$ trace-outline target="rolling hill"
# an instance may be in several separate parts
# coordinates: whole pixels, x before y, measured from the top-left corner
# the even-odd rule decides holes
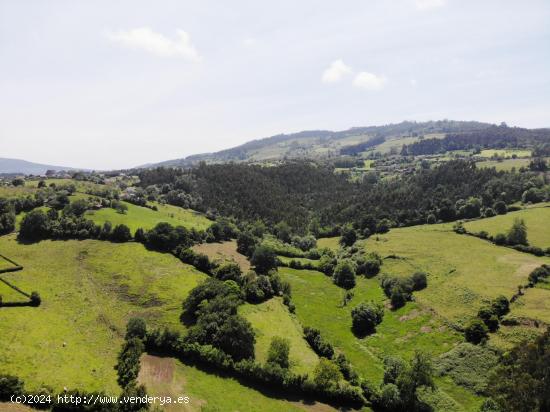
[[[51,165],[37,163],[31,162],[24,160],[18,159],[4,158],[0,158],[0,174],[26,174],[41,175],[45,174],[47,170],[54,170],[58,171],[65,170],[85,170],[71,167]]]

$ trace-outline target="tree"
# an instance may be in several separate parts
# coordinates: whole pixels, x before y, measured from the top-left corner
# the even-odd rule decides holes
[[[465,328],[464,334],[466,341],[474,344],[478,344],[484,342],[487,338],[488,333],[488,329],[482,320],[476,318],[470,321]]]
[[[48,219],[46,214],[41,210],[33,210],[28,213],[24,217],[21,222],[19,235],[24,239],[29,240],[37,240],[42,239],[47,236],[49,227],[48,226]]]
[[[321,389],[329,389],[337,386],[338,382],[344,378],[337,365],[325,358],[321,357],[317,365],[314,370],[313,376],[313,380],[316,386]]]
[[[38,292],[34,291],[33,291],[30,296],[30,302],[32,306],[40,306],[41,302],[41,298]]]
[[[218,279],[224,281],[228,280],[232,280],[240,284],[241,280],[242,272],[239,265],[233,262],[223,264],[214,270],[214,276]]]
[[[415,272],[411,277],[412,282],[414,291],[418,291],[423,289],[427,287],[427,277],[426,273],[422,272]]]
[[[12,203],[5,199],[0,199],[0,235],[6,234],[12,232],[15,228],[16,217],[15,213],[15,209]]]
[[[354,266],[350,261],[346,260],[342,260],[337,264],[333,274],[333,282],[337,285],[345,289],[350,289],[354,287],[356,283],[355,276],[355,270]]]
[[[345,226],[342,230],[340,241],[339,241],[342,246],[351,246],[355,243],[357,239],[357,235],[355,231],[352,227],[348,226]]]
[[[493,208],[497,214],[502,215],[507,213],[507,209],[506,205],[503,201],[499,200],[500,201],[495,202],[493,206]]]
[[[126,334],[125,339],[128,340],[132,338],[136,338],[143,339],[145,338],[147,332],[146,325],[145,321],[141,318],[133,317],[128,321],[126,329]]]
[[[524,342],[504,355],[499,365],[489,379],[487,392],[498,405],[501,411],[508,412],[550,411],[550,386],[548,382],[550,370],[550,328],[547,331],[532,342]]]
[[[354,308],[353,308],[351,313],[352,319],[352,330],[358,335],[362,336],[374,332],[377,325],[381,323],[384,315],[384,310],[382,305],[372,302],[368,303],[362,303]]]
[[[285,243],[290,243],[291,241],[291,228],[286,221],[280,221],[275,227],[275,232],[278,239]]]
[[[509,312],[509,308],[510,302],[505,296],[501,295],[494,300],[491,306],[492,308],[493,313],[499,318],[503,317],[505,315]]]
[[[237,252],[238,252],[250,258],[254,252],[256,245],[256,241],[254,237],[251,233],[247,232],[241,232],[237,238]]]
[[[405,410],[416,410],[418,405],[421,403],[418,397],[418,389],[424,387],[435,389],[435,385],[433,381],[433,368],[429,356],[422,352],[416,351],[408,366],[399,374],[396,384],[399,389],[401,399],[407,409]]]
[[[111,235],[111,239],[115,242],[126,242],[132,239],[131,235],[130,230],[127,226],[123,224],[119,224],[114,228]]]
[[[527,236],[527,229],[525,223],[523,219],[515,218],[512,226],[509,231],[507,235],[507,242],[511,245],[528,245]]]
[[[290,364],[289,360],[290,342],[288,339],[274,336],[271,340],[270,346],[268,352],[267,363],[273,363],[285,369],[289,368]]]
[[[263,245],[259,245],[255,250],[253,256],[252,254],[251,263],[254,267],[256,272],[260,274],[267,274],[271,270],[277,267],[277,259],[275,253],[268,247]]]
[[[403,307],[406,303],[410,296],[410,295],[400,284],[396,284],[391,288],[390,295],[390,299],[393,309],[397,309]]]

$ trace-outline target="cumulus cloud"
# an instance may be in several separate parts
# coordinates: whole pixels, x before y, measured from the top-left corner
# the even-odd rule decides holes
[[[353,85],[358,88],[374,91],[377,90],[381,90],[386,85],[387,81],[386,76],[379,76],[369,72],[363,71],[356,75],[353,81]]]
[[[437,8],[444,6],[446,2],[445,0],[415,0],[415,4],[417,8],[421,10],[425,10]]]
[[[328,68],[323,72],[322,79],[323,83],[335,83],[341,81],[344,77],[352,72],[352,69],[343,62],[343,61],[339,59],[332,62]]]
[[[190,61],[197,62],[201,60],[201,57],[191,42],[189,34],[183,30],[176,30],[176,39],[171,39],[146,27],[127,30],[120,30],[106,33],[106,37],[111,41],[124,47],[133,49],[142,50],[161,57],[183,58]]]

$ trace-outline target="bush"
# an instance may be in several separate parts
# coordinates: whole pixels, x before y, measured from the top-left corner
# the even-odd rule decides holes
[[[232,280],[239,283],[243,280],[241,279],[242,273],[240,267],[237,263],[230,263],[226,263],[220,266],[213,271],[214,276],[218,279],[224,281],[228,280]]]
[[[15,376],[4,374],[0,374],[0,401],[9,402],[11,397],[15,395],[15,396],[24,395],[24,382]]]
[[[30,301],[31,305],[36,307],[41,305],[41,298],[38,292],[34,291],[33,291],[30,296]]]
[[[126,340],[118,356],[118,361],[115,369],[117,370],[118,376],[117,383],[123,388],[135,382],[139,373],[140,367],[140,358],[144,350],[144,345],[141,339],[136,337]]]
[[[325,341],[322,337],[319,330],[314,328],[309,327],[305,326],[304,329],[304,336],[307,342],[317,355],[331,359],[334,354],[334,350],[331,344]]]
[[[507,213],[507,209],[506,204],[502,201],[498,201],[494,203],[493,208],[497,214],[502,215]]]
[[[339,241],[341,246],[351,246],[355,243],[357,239],[357,235],[355,231],[352,227],[348,226],[347,226],[343,228],[341,233],[341,237]]]
[[[427,277],[426,273],[422,272],[415,272],[411,277],[412,282],[414,291],[418,291],[423,289],[427,287]]]
[[[329,389],[337,386],[338,382],[344,378],[340,371],[337,365],[325,358],[320,358],[319,362],[315,368],[313,375],[313,380],[316,386],[321,389]]]
[[[126,334],[125,339],[128,340],[134,338],[145,339],[147,331],[145,322],[142,318],[138,318],[134,317],[129,320],[127,324],[126,330]]]
[[[511,245],[523,245],[528,246],[527,237],[527,231],[526,227],[525,222],[521,219],[516,218],[512,226],[507,235],[507,243]]]
[[[271,270],[277,268],[277,259],[275,254],[268,246],[261,245],[256,248],[251,259],[251,263],[254,267],[256,272],[260,274],[267,274]]]
[[[464,334],[466,341],[474,344],[478,344],[486,341],[488,333],[488,329],[484,323],[479,319],[476,318],[470,321],[464,330]]]
[[[120,225],[115,226],[111,235],[111,239],[115,242],[126,242],[130,240],[131,240],[132,236],[131,235],[130,230],[127,226],[123,224],[118,224]]]
[[[361,336],[374,332],[377,325],[381,323],[384,315],[384,310],[382,305],[372,302],[368,303],[362,303],[351,310],[352,322],[352,330],[357,334]]]
[[[345,289],[350,289],[354,287],[356,283],[355,276],[355,269],[354,265],[350,262],[346,260],[342,260],[337,264],[333,274],[333,282],[337,285]]]
[[[289,359],[290,343],[288,339],[276,336],[271,339],[270,346],[268,352],[267,362],[275,364],[282,368],[288,369],[290,365]]]
[[[507,241],[507,238],[505,234],[500,233],[496,235],[495,234],[494,241],[496,245],[498,245],[503,246],[501,245],[506,245]]]
[[[497,317],[501,318],[509,312],[509,306],[510,304],[508,299],[504,296],[500,295],[493,301],[492,305],[492,309],[494,313]]]

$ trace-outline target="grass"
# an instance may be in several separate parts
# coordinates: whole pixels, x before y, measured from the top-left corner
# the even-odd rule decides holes
[[[536,287],[534,288],[529,288],[525,290],[525,294],[518,299],[512,306],[512,314],[516,316],[516,317],[525,318],[541,321],[547,324],[550,324],[550,289]]]
[[[58,391],[64,387],[88,390],[104,390],[110,393],[118,393],[114,368],[123,339],[126,322],[130,317],[137,316],[145,318],[150,326],[164,326],[184,330],[179,321],[182,301],[189,291],[207,276],[170,255],[147,251],[142,245],[133,243],[117,244],[90,240],[82,241],[45,241],[29,245],[19,244],[11,234],[0,238],[0,251],[24,266],[24,271],[2,275],[25,291],[38,291],[43,299],[40,307],[24,307],[0,308],[0,373],[14,374],[24,379],[28,390],[35,390],[45,383]]]
[[[343,351],[358,372],[376,386],[380,384],[383,374],[383,358],[389,355],[398,356],[406,359],[411,357],[415,350],[422,350],[435,357],[449,350],[463,338],[445,325],[440,318],[431,311],[417,303],[411,301],[404,307],[393,312],[386,307],[383,321],[377,328],[375,334],[362,338],[356,337],[351,330],[351,310],[360,303],[366,301],[385,302],[386,300],[380,287],[378,279],[357,278],[357,285],[353,290],[354,296],[345,308],[341,306],[344,290],[334,285],[330,278],[319,272],[286,268],[279,268],[283,279],[290,282],[292,289],[292,300],[296,306],[296,314],[302,325],[318,328],[323,336],[339,351]],[[460,406],[459,410],[469,410],[479,403],[479,399],[471,393],[443,380],[438,379],[444,397],[450,397],[449,392],[457,392],[456,398],[452,398],[452,403]]]
[[[476,162],[476,168],[494,168],[498,171],[510,171],[513,169],[519,170],[522,167],[528,167],[529,163],[530,163],[530,159],[525,158],[511,159],[513,158],[508,158],[502,161],[486,160],[487,161]]]
[[[283,411],[296,412],[307,410],[330,411],[336,410],[325,404],[308,404],[277,397],[275,393],[270,392],[264,393],[243,385],[236,379],[205,372],[197,367],[184,364],[177,360],[170,358],[163,358],[147,355],[143,355],[142,360],[142,365],[139,378],[140,382],[146,384],[148,395],[159,396],[171,396],[175,398],[179,396],[187,396],[191,399],[188,405],[171,405],[165,409],[172,412],[186,412],[195,411],[200,412],[242,411],[275,412]]]
[[[331,249],[335,251],[339,249],[340,245],[339,246],[340,235],[335,237],[321,238],[317,240],[317,248],[321,249],[322,248],[327,248]]]
[[[296,261],[301,263],[302,265],[307,264],[312,265],[317,268],[319,264],[319,260],[310,259],[306,258],[291,258],[283,256],[278,256],[278,259],[282,262],[288,265],[291,261]]]
[[[198,253],[202,253],[208,256],[213,261],[218,263],[229,262],[238,263],[243,273],[245,273],[251,268],[250,263],[245,256],[237,252],[237,243],[234,239],[233,241],[227,241],[219,243],[206,243],[193,246],[193,250]]]
[[[318,362],[318,357],[312,350],[304,339],[302,327],[294,315],[290,314],[287,308],[282,302],[281,298],[273,298],[263,303],[255,305],[249,304],[242,305],[239,309],[239,313],[245,317],[252,324],[256,336],[255,355],[257,360],[261,362],[266,362],[271,339],[276,336],[287,338],[290,342],[290,352],[291,370],[296,373],[302,374],[307,373],[311,376],[314,369]]]
[[[518,157],[531,157],[531,150],[513,149],[487,149],[481,151],[480,154],[481,157],[490,158],[496,155],[497,156],[507,158],[511,158],[514,154]]]
[[[180,225],[190,229],[193,228],[204,230],[210,226],[212,222],[200,213],[170,205],[163,205],[157,204],[158,212],[148,208],[134,205],[126,202],[122,202],[128,207],[127,213],[122,214],[111,208],[103,208],[99,210],[91,211],[86,211],[85,217],[99,224],[109,221],[114,225],[123,224],[129,227],[133,234],[137,228],[150,229],[160,222],[167,222],[174,226]]]
[[[550,204],[546,203],[542,204],[537,204],[537,207],[533,207],[523,210],[507,213],[508,214],[468,222],[463,225],[468,231],[476,233],[481,231],[485,231],[494,236],[499,233],[506,233],[511,227],[515,218],[519,218],[525,221],[527,228],[528,240],[530,244],[544,249],[550,247],[550,230],[548,224],[550,221]]]
[[[370,237],[365,243],[366,250],[375,251],[385,258],[382,272],[398,276],[409,275],[416,271],[425,271],[428,276],[428,288],[415,294],[417,301],[453,323],[463,324],[472,317],[483,303],[501,294],[510,298],[517,290],[517,285],[525,284],[530,271],[544,263],[549,263],[550,259],[537,257],[492,244],[488,242],[471,236],[454,234],[450,225],[426,225],[397,229],[392,229],[388,234]]]

